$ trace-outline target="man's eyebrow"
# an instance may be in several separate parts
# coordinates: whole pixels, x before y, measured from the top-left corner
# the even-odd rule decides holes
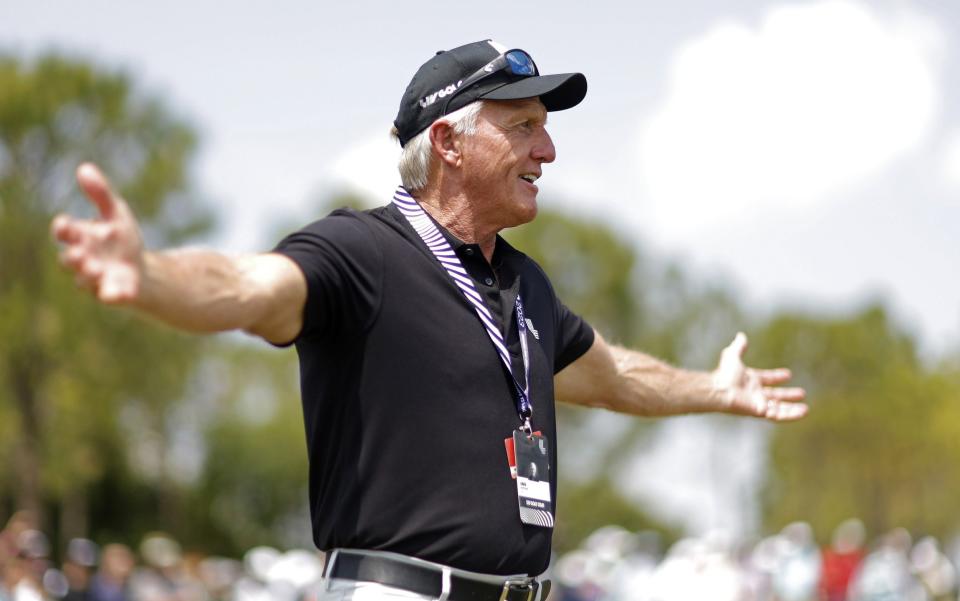
[[[539,122],[543,125],[546,125],[548,121],[548,113],[545,112],[541,113],[537,112],[535,113],[531,112],[517,117],[515,122],[520,123],[531,121]]]

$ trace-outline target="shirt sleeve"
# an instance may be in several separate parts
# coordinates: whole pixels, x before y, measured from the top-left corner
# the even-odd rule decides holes
[[[557,321],[555,342],[556,344],[554,366],[554,375],[588,351],[593,344],[595,335],[593,328],[581,317],[564,305],[560,300],[556,298],[556,309],[555,313]]]
[[[302,330],[290,344],[306,337],[319,336],[330,337],[364,331],[373,320],[380,303],[382,275],[382,253],[373,233],[355,211],[338,210],[327,217],[311,224],[285,237],[272,251],[288,257],[295,262],[304,274],[307,284],[307,298],[304,309]]]

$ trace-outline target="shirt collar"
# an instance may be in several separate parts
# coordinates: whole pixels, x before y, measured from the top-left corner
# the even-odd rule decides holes
[[[504,260],[516,259],[526,257],[521,252],[517,250],[511,245],[499,234],[497,234],[491,263],[494,268],[498,268],[502,265]],[[466,248],[471,247],[478,253],[480,252],[479,245],[467,243],[460,239],[454,234],[436,220],[428,211],[424,211],[448,242],[456,254],[460,257]],[[405,223],[406,221],[391,201],[389,207],[398,221]],[[422,205],[418,199],[418,203]]]

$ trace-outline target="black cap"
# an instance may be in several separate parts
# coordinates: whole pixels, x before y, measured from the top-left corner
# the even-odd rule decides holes
[[[401,147],[442,116],[446,97],[455,92],[462,81],[508,49],[489,40],[464,45],[447,51],[441,51],[421,66],[405,90],[395,122]],[[538,97],[549,112],[572,108],[584,99],[587,88],[586,77],[580,73],[526,76],[514,75],[505,69],[482,79],[456,95],[446,108],[447,115],[479,99],[509,100]]]

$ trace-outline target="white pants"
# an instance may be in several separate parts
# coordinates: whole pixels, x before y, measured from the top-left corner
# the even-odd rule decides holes
[[[325,582],[317,601],[367,601],[390,600],[424,600],[435,601],[435,598],[376,583],[337,579],[333,579],[328,582]]]

